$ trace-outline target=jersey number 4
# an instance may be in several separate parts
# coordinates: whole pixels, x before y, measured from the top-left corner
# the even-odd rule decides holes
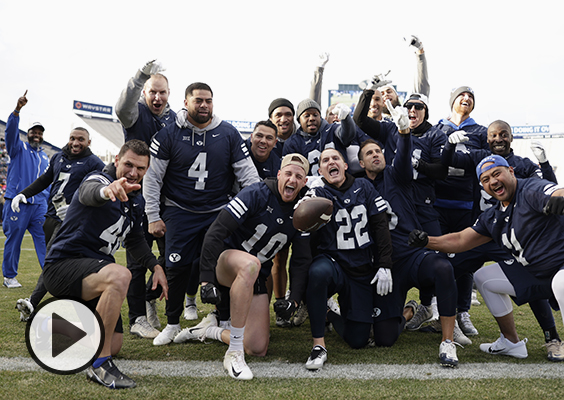
[[[201,151],[198,155],[190,168],[188,172],[188,177],[197,179],[195,186],[195,190],[205,190],[205,180],[208,176],[208,172],[206,169],[207,153]]]

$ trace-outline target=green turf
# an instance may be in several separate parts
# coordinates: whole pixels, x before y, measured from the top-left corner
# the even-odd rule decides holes
[[[227,378],[166,378],[154,376],[142,376],[137,379],[139,387],[131,391],[111,392],[111,398],[191,398],[359,398],[516,398],[562,398],[562,379],[526,379],[467,380],[461,379],[430,381],[406,380],[377,380],[279,379],[256,378],[250,382],[237,382]],[[357,350],[350,349],[334,331],[326,336],[330,364],[376,363],[387,364],[412,364],[437,363],[441,337],[438,333],[404,332],[392,348],[368,348]],[[10,399],[67,398],[109,398],[110,394],[108,390],[93,384],[88,384],[83,374],[72,376],[60,376],[44,373],[2,371],[0,375],[0,393]],[[519,335],[528,338],[529,358],[522,360],[504,357],[500,359],[479,351],[479,343],[495,340],[499,335],[495,321],[484,304],[471,309],[472,320],[480,332],[479,336],[472,338],[475,343],[457,351],[460,363],[493,363],[500,362],[520,364],[548,363],[541,331],[528,306],[515,307],[515,316]],[[24,340],[25,324],[19,322],[19,314],[14,308],[17,299],[31,294],[40,270],[34,251],[22,250],[18,279],[24,287],[17,289],[0,288],[0,357],[29,356]],[[225,345],[218,342],[206,343],[193,343],[155,347],[150,340],[133,337],[127,333],[127,308],[125,304],[121,310],[126,330],[123,348],[117,359],[146,360],[221,361],[226,349]],[[304,363],[312,347],[308,321],[301,327],[279,329],[271,319],[271,339],[268,354],[263,358],[246,356],[248,362],[279,361],[293,363]],[[211,306],[199,303],[200,319],[211,310]],[[558,331],[564,332],[560,311],[555,316]],[[22,249],[33,249],[31,238],[25,237]],[[119,251],[116,256],[118,262],[125,263],[125,252]],[[159,316],[164,322],[164,303],[159,303]],[[198,321],[180,321],[183,327],[195,325]],[[418,291],[412,290],[408,297],[417,299]],[[3,238],[0,243],[3,248]]]

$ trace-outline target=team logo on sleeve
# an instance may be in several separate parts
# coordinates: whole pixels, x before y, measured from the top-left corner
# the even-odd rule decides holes
[[[171,253],[169,256],[169,261],[173,263],[179,262],[181,259],[181,255],[177,253]]]

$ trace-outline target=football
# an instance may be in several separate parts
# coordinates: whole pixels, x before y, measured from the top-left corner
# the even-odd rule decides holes
[[[333,209],[333,202],[327,198],[321,197],[312,197],[302,201],[294,211],[293,218],[293,224],[296,229],[303,232],[311,232],[320,228],[331,220]]]

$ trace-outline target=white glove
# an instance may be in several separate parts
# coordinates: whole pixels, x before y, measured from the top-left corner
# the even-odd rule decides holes
[[[387,108],[392,116],[394,122],[398,128],[399,131],[404,131],[409,129],[409,121],[408,112],[406,108],[401,106],[394,108],[391,103],[389,99],[385,103]]]
[[[377,294],[381,296],[387,295],[387,294],[392,292],[393,283],[392,280],[392,274],[390,269],[386,268],[379,268],[374,278],[372,279],[371,284],[377,283]]]
[[[544,163],[548,160],[547,159],[544,147],[541,142],[537,140],[533,140],[530,147],[533,153],[537,159],[539,163]]]
[[[13,212],[15,212],[19,213],[20,211],[20,209],[19,204],[22,203],[22,202],[27,204],[27,200],[25,196],[21,193],[17,195],[12,199],[11,208]]]
[[[56,211],[56,215],[62,220],[60,221],[64,221],[69,205],[65,205],[67,204],[60,206]]]
[[[407,45],[412,46],[419,50],[421,50],[423,46],[421,41],[416,36],[412,35],[410,37],[406,38],[404,36],[404,40],[409,44]]]
[[[339,120],[343,120],[344,119],[350,114],[351,110],[347,105],[340,103],[336,105],[332,111],[332,114],[336,115],[339,119]]]
[[[449,143],[454,144],[462,143],[470,141],[468,140],[470,139],[466,136],[464,131],[454,131],[448,138]]]
[[[385,77],[390,71],[388,71],[388,73],[384,75],[385,74],[374,75],[370,81],[368,83],[366,89],[369,90],[376,90],[381,87],[389,84],[393,81],[389,80],[386,80]]]
[[[412,156],[412,166],[415,170],[416,169],[419,167],[419,158],[418,158],[414,156]]]
[[[319,55],[319,61],[318,65],[320,68],[324,68],[327,63],[328,63],[330,55],[330,54],[326,52]]]
[[[155,60],[152,60],[148,62],[141,68],[141,72],[142,72],[147,75],[152,75],[156,74],[165,70],[160,62],[159,62]]]

